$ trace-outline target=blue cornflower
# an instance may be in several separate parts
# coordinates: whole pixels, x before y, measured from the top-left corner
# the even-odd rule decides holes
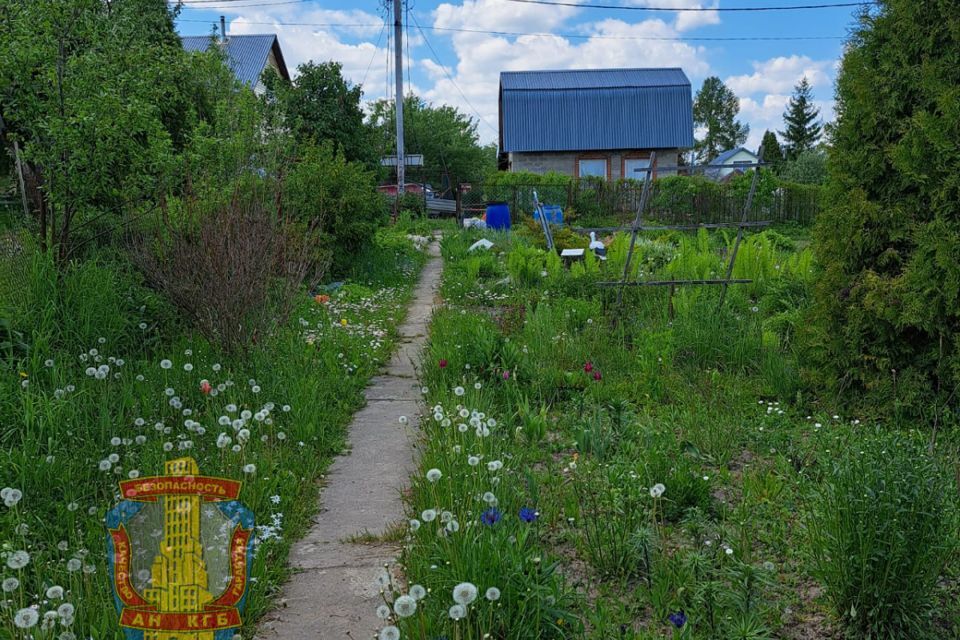
[[[501,513],[495,507],[491,507],[482,513],[481,518],[481,522],[486,525],[491,526],[495,525],[501,518]]]
[[[685,624],[687,620],[687,617],[683,610],[682,610],[672,613],[668,616],[669,621],[678,629],[682,628]]]
[[[519,516],[521,520],[525,522],[530,523],[534,522],[538,517],[538,513],[534,509],[527,507],[522,507],[519,512]]]

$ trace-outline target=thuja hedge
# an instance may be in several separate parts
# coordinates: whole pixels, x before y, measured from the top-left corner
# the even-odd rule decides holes
[[[884,0],[862,15],[846,49],[837,83],[837,118],[829,161],[828,207],[819,218],[815,233],[816,255],[823,272],[818,285],[810,339],[814,359],[811,374],[841,399],[905,417],[921,417],[932,424],[943,424],[960,399],[960,193],[960,43],[960,17],[952,0],[935,0],[919,3],[908,0]]]

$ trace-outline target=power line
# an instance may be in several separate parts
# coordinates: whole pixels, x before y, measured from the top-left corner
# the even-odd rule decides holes
[[[434,60],[449,80],[454,86],[463,98],[466,103],[478,118],[482,122],[493,131],[499,134],[499,130],[491,125],[486,120],[472,104],[447,70],[446,66],[443,65],[420,25],[416,18],[415,14],[410,14],[416,26],[432,54]]]
[[[605,9],[656,12],[751,12],[774,11],[805,10],[864,6],[877,4],[877,0],[864,0],[855,2],[799,5],[764,6],[754,7],[664,7],[632,6],[597,4],[588,4],[558,0],[506,0],[512,2],[556,6],[563,6],[592,9]]]
[[[374,61],[378,52],[379,44],[380,42],[386,27],[385,21],[382,25],[375,44],[373,53],[368,64],[362,79],[359,86],[363,86]]]
[[[632,36],[538,32],[499,31],[461,28],[427,26],[419,28],[435,31],[472,33],[505,36],[527,36],[558,37],[572,39],[598,39],[621,40],[654,41],[790,41],[815,40],[843,40],[847,36],[740,36],[718,37],[678,37]],[[300,22],[253,22],[245,21],[246,24],[288,26],[335,27],[353,28],[362,27],[370,28],[383,27],[383,23],[322,23]],[[210,20],[179,19],[180,22],[201,23],[208,23]]]

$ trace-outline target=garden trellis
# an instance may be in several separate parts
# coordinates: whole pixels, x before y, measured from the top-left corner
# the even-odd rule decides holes
[[[640,200],[633,223],[629,227],[577,228],[580,233],[599,232],[630,231],[631,237],[621,280],[599,282],[598,286],[617,287],[617,305],[621,306],[624,289],[629,286],[669,286],[672,294],[676,286],[707,285],[717,285],[722,286],[719,303],[723,305],[729,284],[750,283],[750,279],[732,279],[736,259],[745,229],[753,227],[761,227],[769,225],[770,221],[747,221],[756,191],[760,167],[764,165],[761,156],[756,162],[748,163],[656,167],[656,152],[652,152],[649,164],[644,168],[645,178]],[[754,169],[750,186],[739,222],[720,222],[689,225],[671,225],[645,226],[642,221],[649,202],[652,179],[654,170],[667,171],[683,170],[692,172],[698,169],[718,170],[723,168]],[[689,230],[698,230],[702,228],[738,228],[737,236],[728,261],[725,277],[716,279],[631,280],[630,275],[632,262],[638,234],[643,231]]]

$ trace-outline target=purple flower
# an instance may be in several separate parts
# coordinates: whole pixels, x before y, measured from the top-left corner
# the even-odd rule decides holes
[[[685,624],[687,620],[687,617],[683,610],[682,610],[672,613],[668,617],[669,621],[678,629],[682,628]]]
[[[534,509],[527,507],[522,507],[519,512],[519,516],[521,520],[527,523],[531,523],[535,521],[538,517],[538,513]]]
[[[501,513],[495,507],[491,507],[482,513],[482,514],[480,519],[482,523],[488,526],[492,526],[496,524],[501,518]]]

